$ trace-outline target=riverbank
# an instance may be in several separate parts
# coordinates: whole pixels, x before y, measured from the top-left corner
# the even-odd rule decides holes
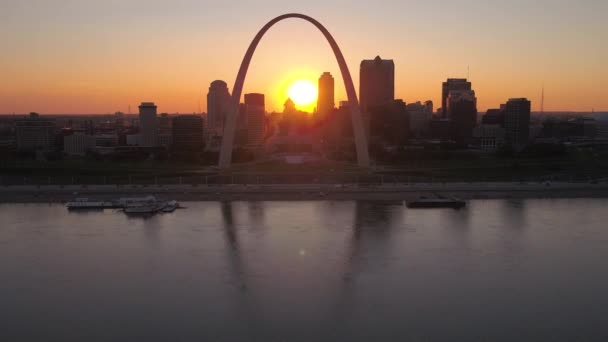
[[[118,186],[114,185],[62,186],[53,185],[45,186],[9,186],[0,188],[0,203],[28,203],[65,202],[76,197],[89,197],[99,199],[107,199],[130,196],[154,195],[163,198],[175,199],[181,201],[252,201],[267,200],[280,201],[315,200],[366,200],[389,201],[410,200],[435,194],[456,196],[463,199],[553,198],[608,198],[608,183],[595,184],[581,183],[436,183],[368,185],[364,186],[335,184],[296,184],[200,186],[194,185],[160,185],[148,186],[140,185]]]

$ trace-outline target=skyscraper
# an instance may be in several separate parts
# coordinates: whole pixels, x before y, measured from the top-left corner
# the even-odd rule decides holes
[[[447,102],[447,112],[452,124],[453,138],[459,146],[465,146],[471,143],[474,129],[477,121],[477,99],[473,90],[451,90],[448,95]]]
[[[152,102],[142,102],[139,108],[140,134],[140,146],[145,147],[154,147],[158,145],[158,129],[157,110],[157,106]]]
[[[448,111],[447,109],[448,105],[447,101],[450,91],[472,90],[471,82],[468,82],[467,79],[447,79],[447,81],[442,84],[442,118],[449,118]]]
[[[257,148],[262,144],[265,131],[265,99],[263,94],[254,93],[244,94],[247,119],[247,145],[251,148]]]
[[[505,137],[506,143],[510,145],[514,150],[519,151],[527,145],[529,136],[529,131],[531,108],[531,102],[525,98],[514,98],[509,100],[505,106],[504,119],[504,124],[506,133]]]
[[[393,60],[383,60],[378,56],[372,60],[362,60],[360,67],[360,105],[363,116],[364,125],[367,137],[370,138],[370,112],[375,107],[383,106],[393,101],[395,97],[394,76],[394,70],[395,68]]]
[[[334,92],[335,84],[333,76],[328,72],[324,72],[319,79],[318,84],[318,92],[317,113],[320,117],[325,118],[328,114],[332,112],[335,106]]]
[[[368,112],[371,107],[384,105],[394,100],[395,95],[394,78],[394,74],[395,68],[393,60],[383,60],[378,56],[372,60],[362,60],[360,68],[360,102],[362,113]]]
[[[208,137],[219,136],[223,136],[224,127],[227,115],[230,109],[231,101],[230,94],[226,82],[219,80],[217,80],[211,83],[207,97],[207,121]]]

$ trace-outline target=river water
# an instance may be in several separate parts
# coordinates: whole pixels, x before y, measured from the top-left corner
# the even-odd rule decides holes
[[[471,341],[608,341],[608,199],[574,199],[570,200],[473,200],[465,210],[410,210],[398,202],[185,202],[188,209],[149,218],[133,218],[116,211],[69,212],[60,204],[0,204],[0,341]]]

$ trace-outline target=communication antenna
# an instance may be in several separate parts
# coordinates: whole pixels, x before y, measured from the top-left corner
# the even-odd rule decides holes
[[[544,114],[544,86],[542,87],[541,96],[541,106],[540,110],[541,114]]]
[[[470,80],[470,67],[471,66],[467,65],[467,79]]]

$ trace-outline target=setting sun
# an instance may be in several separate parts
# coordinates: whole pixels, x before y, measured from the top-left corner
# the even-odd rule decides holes
[[[318,90],[315,84],[309,80],[297,80],[290,85],[287,92],[288,96],[292,99],[297,106],[302,107],[308,107],[313,105],[317,98],[318,94]]]

